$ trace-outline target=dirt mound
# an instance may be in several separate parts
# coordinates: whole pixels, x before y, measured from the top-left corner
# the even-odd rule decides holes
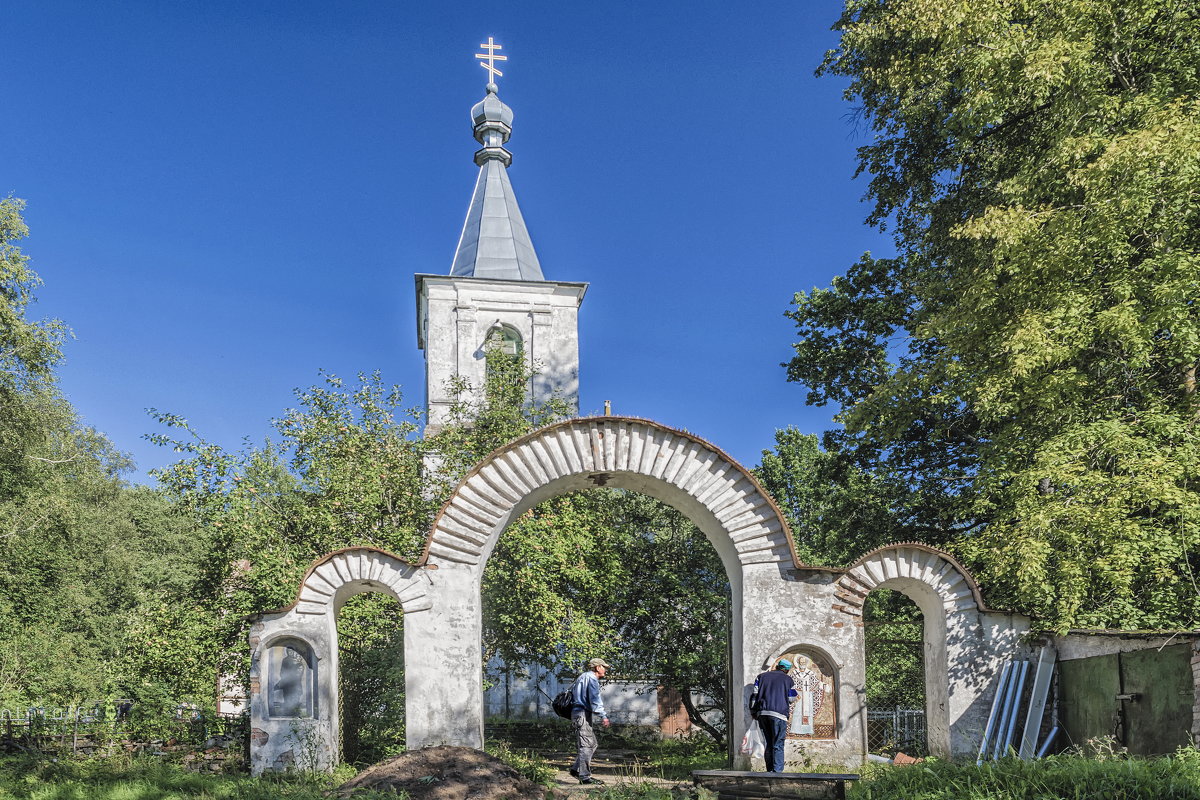
[[[564,795],[531,782],[514,769],[485,752],[463,747],[439,746],[407,752],[393,759],[371,766],[337,789],[338,797],[349,798],[358,789],[388,790],[407,793],[412,800],[543,800]]]

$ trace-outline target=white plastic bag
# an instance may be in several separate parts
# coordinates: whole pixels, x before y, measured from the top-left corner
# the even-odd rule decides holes
[[[741,748],[741,753],[757,759],[763,758],[765,751],[765,740],[761,728],[756,721],[752,721],[751,725],[748,730],[742,741]]]

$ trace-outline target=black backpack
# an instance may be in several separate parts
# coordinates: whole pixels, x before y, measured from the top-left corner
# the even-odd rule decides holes
[[[569,719],[572,715],[574,704],[573,695],[574,681],[571,686],[563,690],[554,697],[551,704],[554,711],[558,716]]]

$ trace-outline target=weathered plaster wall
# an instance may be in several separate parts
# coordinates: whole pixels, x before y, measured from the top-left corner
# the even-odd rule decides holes
[[[1098,630],[1075,630],[1053,637],[1059,661],[1066,661],[1147,649],[1160,649],[1169,645],[1189,641],[1195,643],[1200,640],[1195,633],[1175,634],[1147,632]]]
[[[834,608],[837,573],[826,571],[796,571],[788,564],[753,565],[744,570],[745,636],[740,664],[741,686],[733,689],[740,702],[734,716],[737,723],[735,741],[740,742],[748,725],[752,724],[747,707],[754,681],[758,674],[773,667],[776,660],[785,653],[798,647],[813,649],[825,656],[837,671],[836,681],[838,720],[838,738],[834,740],[786,740],[785,761],[801,763],[806,757],[815,762],[854,765],[862,763],[865,744],[865,723],[862,705],[864,681],[861,627]],[[738,754],[736,769],[765,768],[761,760],[752,765],[747,757]]]
[[[265,771],[308,770],[326,770],[338,762],[337,649],[329,619],[319,616],[278,613],[265,615],[251,627],[250,707],[251,717],[251,772],[256,775]],[[314,714],[310,717],[274,716],[268,710],[270,687],[268,677],[270,665],[267,655],[273,644],[299,638],[311,647],[315,658],[316,685]]]

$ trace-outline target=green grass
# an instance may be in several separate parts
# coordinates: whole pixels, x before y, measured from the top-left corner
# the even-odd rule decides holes
[[[176,765],[148,757],[56,762],[14,757],[0,757],[0,800],[328,800],[328,792],[352,776],[353,769],[340,769],[332,775],[280,775],[252,778],[242,775],[204,774],[189,772]],[[397,799],[395,794],[356,794],[356,800]]]
[[[704,733],[693,736],[679,739],[655,739],[647,741],[634,748],[643,765],[642,773],[671,780],[690,780],[692,770],[724,769],[726,765],[726,752]]]
[[[486,752],[514,768],[526,778],[534,783],[548,787],[553,786],[555,781],[556,769],[533,751],[514,747],[506,741],[490,740],[485,745]]]
[[[1186,748],[1171,756],[1149,759],[1123,757],[1098,759],[1074,755],[1055,756],[1035,761],[1022,761],[1015,758],[986,763],[982,767],[932,760],[920,764],[901,767],[871,765],[863,769],[863,778],[847,795],[852,800],[1059,800],[1200,800],[1200,750]]]
[[[625,782],[588,795],[589,800],[689,800],[697,795],[690,791],[674,789],[648,783]],[[698,800],[715,800],[716,794],[700,790],[702,795]]]
[[[863,768],[863,779],[851,787],[849,800],[1145,800],[1200,800],[1200,751],[1188,747],[1171,756],[1151,759],[1112,757],[1057,756],[1030,762],[1011,759],[979,766],[933,760],[907,767],[871,766]],[[352,776],[353,768],[342,767],[332,775],[277,775],[254,778],[241,775],[198,774],[145,755],[108,760],[52,761],[0,756],[0,800],[329,800],[331,790]],[[590,800],[687,800],[691,793],[638,782],[624,782],[589,795]],[[502,744],[488,749],[536,782],[546,785],[554,772],[543,760],[528,752]],[[704,758],[704,748],[688,750],[689,742],[663,741],[658,754],[667,761],[676,757],[676,769],[683,774]],[[355,800],[396,800],[396,795],[385,793],[359,793]]]

